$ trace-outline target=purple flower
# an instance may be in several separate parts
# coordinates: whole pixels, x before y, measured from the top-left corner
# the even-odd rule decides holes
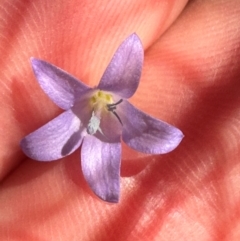
[[[21,148],[27,156],[33,159],[41,161],[51,161],[59,159],[72,153],[82,144],[81,155],[81,162],[83,174],[87,182],[95,194],[102,199],[109,202],[118,202],[120,189],[121,138],[129,146],[138,151],[151,154],[161,154],[170,152],[177,147],[183,137],[182,131],[164,122],[154,118],[144,113],[136,108],[126,100],[134,94],[139,84],[143,61],[143,48],[140,39],[136,34],[132,34],[120,45],[103,75],[97,87],[91,88],[87,86],[61,69],[44,61],[33,58],[32,65],[34,73],[39,83],[43,90],[52,100],[57,105],[66,111],[35,131],[26,136],[21,142]]]

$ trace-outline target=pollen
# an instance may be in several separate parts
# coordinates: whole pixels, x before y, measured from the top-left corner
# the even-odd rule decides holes
[[[90,98],[90,104],[92,108],[92,109],[99,110],[106,109],[108,105],[113,103],[113,99],[112,95],[103,91],[99,90],[98,89]]]

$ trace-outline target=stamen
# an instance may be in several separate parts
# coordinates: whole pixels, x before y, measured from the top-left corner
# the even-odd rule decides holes
[[[113,107],[114,105],[114,107],[119,104],[124,100],[122,99],[121,98],[118,102],[111,104],[107,104],[108,109],[109,107]]]
[[[99,130],[101,133],[100,123],[100,119],[95,115],[94,111],[93,111],[87,127],[87,132],[89,135],[93,135]]]
[[[122,126],[123,124],[120,118],[116,112],[112,110],[112,113],[116,116],[118,120],[121,124]]]
[[[108,107],[108,111],[111,111],[116,110],[116,106],[111,106],[113,107]]]
[[[109,112],[110,111],[116,116],[118,120],[121,124],[122,125],[123,125],[121,120],[117,113],[115,111],[117,107],[115,107],[123,101],[123,99],[121,99],[117,102],[112,104],[107,104],[107,108]]]

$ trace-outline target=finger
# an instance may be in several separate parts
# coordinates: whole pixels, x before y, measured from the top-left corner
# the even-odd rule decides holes
[[[140,88],[133,100],[135,104],[150,113],[182,128],[185,135],[185,142],[173,153],[166,156],[148,158],[149,166],[138,175],[122,179],[122,191],[121,202],[117,205],[110,206],[100,202],[94,197],[88,194],[88,189],[78,168],[78,154],[76,153],[67,160],[49,164],[27,161],[1,186],[7,191],[0,194],[0,200],[3,205],[1,225],[3,238],[20,234],[31,239],[40,238],[50,240],[62,239],[69,240],[74,232],[78,239],[89,240],[119,239],[126,240],[150,240],[154,239],[173,240],[198,240],[218,239],[223,236],[232,241],[238,230],[232,223],[239,221],[238,191],[239,183],[239,165],[237,161],[239,155],[238,112],[238,87],[239,71],[238,64],[240,57],[238,35],[239,12],[234,1],[193,1],[179,20],[147,54],[144,72]],[[25,206],[26,197],[31,205]],[[227,137],[231,139],[231,144],[227,143]]]
[[[239,162],[240,146],[240,110],[239,106],[240,74],[239,64],[240,54],[240,46],[238,29],[240,8],[235,5],[236,1],[193,1],[188,7],[177,22],[146,54],[144,74],[138,93],[133,99],[133,103],[154,115],[180,128],[186,136],[177,150],[167,156],[163,156],[149,165],[147,170],[141,173],[134,181],[139,184],[135,197],[132,193],[132,184],[129,188],[129,196],[139,200],[148,196],[153,204],[146,205],[143,200],[142,207],[154,211],[148,228],[157,230],[157,240],[163,237],[167,240],[187,240],[190,235],[192,240],[221,239],[224,235],[227,239],[237,240],[239,236],[236,226],[239,222],[239,207],[240,195],[239,191],[240,179],[240,166]],[[157,228],[154,224],[159,223],[159,216],[163,222]]]

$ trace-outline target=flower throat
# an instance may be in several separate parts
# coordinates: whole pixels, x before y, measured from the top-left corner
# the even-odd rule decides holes
[[[92,115],[89,121],[87,128],[87,133],[93,135],[98,131],[99,131],[102,133],[100,126],[101,112],[104,111],[109,111],[113,113],[121,124],[122,126],[122,122],[120,118],[115,110],[117,109],[117,105],[118,105],[124,100],[122,99],[121,99],[115,103],[113,102],[113,98],[111,94],[106,93],[100,90],[98,90],[90,99],[90,104],[93,110],[92,113]]]

